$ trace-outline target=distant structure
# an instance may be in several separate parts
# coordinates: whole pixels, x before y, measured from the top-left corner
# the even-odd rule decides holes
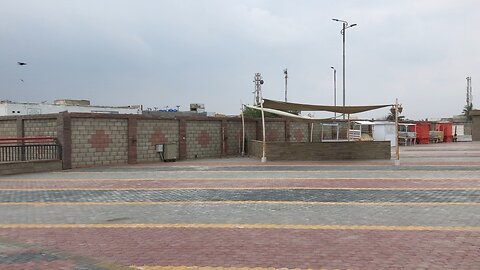
[[[284,71],[285,87],[285,102],[287,102],[287,89],[288,75],[288,71],[285,67]]]
[[[39,103],[24,103],[5,100],[0,101],[0,116],[36,115],[41,114],[52,114],[67,111],[72,113],[76,112],[81,113],[92,113],[115,114],[142,114],[142,105],[120,106],[92,106],[89,100],[57,99],[52,105],[45,102]]]
[[[205,111],[205,105],[201,103],[194,103],[190,104],[190,112],[200,113],[204,113]]]
[[[466,77],[467,82],[466,101],[467,108],[472,108],[473,99],[472,92],[471,77],[469,76],[470,77]]]
[[[254,105],[259,106],[260,104],[260,98],[261,86],[264,82],[262,78],[261,73],[255,73],[254,80],[253,82],[255,83],[254,97]]]
[[[167,118],[171,118],[173,119],[179,117],[224,117],[225,115],[220,113],[214,112],[207,112],[205,109],[205,104],[201,103],[190,103],[190,111],[179,111],[180,107],[178,104],[176,109],[171,108],[161,109],[153,108],[155,109],[148,108],[141,113],[144,115],[157,116]]]

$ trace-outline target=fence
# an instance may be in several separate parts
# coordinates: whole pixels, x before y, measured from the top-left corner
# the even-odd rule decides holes
[[[51,137],[23,137],[19,138],[0,138],[0,162],[16,162],[25,161],[48,160],[61,160],[61,147],[55,138]]]

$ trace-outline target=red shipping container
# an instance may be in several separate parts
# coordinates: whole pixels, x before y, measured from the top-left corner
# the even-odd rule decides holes
[[[420,144],[428,144],[429,142],[429,135],[430,127],[428,122],[417,122],[416,125],[416,135],[417,143]]]
[[[453,124],[449,122],[446,122],[442,123],[437,123],[435,127],[435,130],[444,132],[444,135],[443,142],[452,142],[453,140],[452,125]]]

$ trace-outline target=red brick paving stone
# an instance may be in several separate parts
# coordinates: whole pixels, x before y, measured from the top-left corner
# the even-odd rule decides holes
[[[242,179],[228,180],[224,179],[214,180],[110,180],[94,179],[96,180],[52,181],[44,180],[40,181],[32,180],[0,180],[0,189],[57,188],[151,188],[213,188],[217,187],[228,188],[260,188],[264,187],[269,188],[279,187],[302,188],[480,188],[480,179],[474,180],[451,180],[447,179],[431,180],[417,180],[411,179],[407,180],[397,179],[309,179]]]
[[[40,244],[46,247],[59,249],[85,256],[126,265],[167,265],[243,267],[310,268],[371,269],[414,269],[418,267],[432,269],[480,269],[480,232],[464,231],[400,231],[364,230],[313,230],[279,229],[223,229],[201,228],[141,228],[137,229],[125,228],[76,228],[74,229],[0,229],[0,235],[7,236],[16,240]]]
[[[36,260],[24,263],[1,264],[0,265],[0,270],[71,270],[75,269],[75,264],[70,261],[64,261],[58,260],[49,262],[47,261],[41,261]]]

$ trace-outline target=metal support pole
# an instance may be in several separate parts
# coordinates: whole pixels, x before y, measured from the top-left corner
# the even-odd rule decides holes
[[[345,39],[346,32],[345,34],[346,29],[356,26],[358,24],[353,24],[349,25],[347,21],[336,19],[331,19],[334,21],[343,23],[342,24],[342,28],[341,32],[342,36],[343,54],[342,55],[343,65],[342,69],[343,69],[342,75],[343,79],[343,86],[342,84],[343,90],[343,107],[345,107],[345,99],[346,101],[345,94],[346,90],[345,89],[345,61]],[[345,114],[343,114],[343,119],[345,119]]]
[[[332,68],[334,72],[333,80],[334,79],[333,81],[334,85],[333,84],[334,92],[334,106],[336,107],[337,104],[336,99],[337,98],[336,93],[336,84],[337,86],[336,79],[336,70],[332,65],[331,69]],[[337,117],[337,113],[335,111],[334,113],[334,119],[338,118]]]
[[[261,162],[264,163],[267,161],[266,154],[266,133],[265,120],[263,104],[263,96],[260,102],[261,106],[262,124],[263,135],[262,150],[262,155]]]
[[[348,127],[347,132],[347,141],[350,141],[350,124],[351,126],[350,118],[350,114],[348,114],[348,118],[347,123]]]
[[[398,135],[399,137],[398,128],[399,125],[398,120],[398,106],[399,108],[398,102],[398,98],[396,98],[395,105],[395,148],[396,146],[395,155],[395,164],[396,166],[400,165],[399,154],[399,140]]]
[[[343,83],[342,88],[343,86],[343,107],[345,107],[345,32],[347,24],[345,21],[343,24],[342,34],[343,40],[343,70],[342,75]],[[345,114],[343,114],[343,119],[345,119]]]
[[[287,69],[284,69],[284,73],[285,77],[284,76],[285,80],[285,102],[287,102],[287,85],[288,77],[288,73]]]
[[[242,145],[241,156],[244,156],[245,154],[245,127],[244,114],[243,110],[244,112],[244,105],[242,104],[241,114],[242,124]]]

